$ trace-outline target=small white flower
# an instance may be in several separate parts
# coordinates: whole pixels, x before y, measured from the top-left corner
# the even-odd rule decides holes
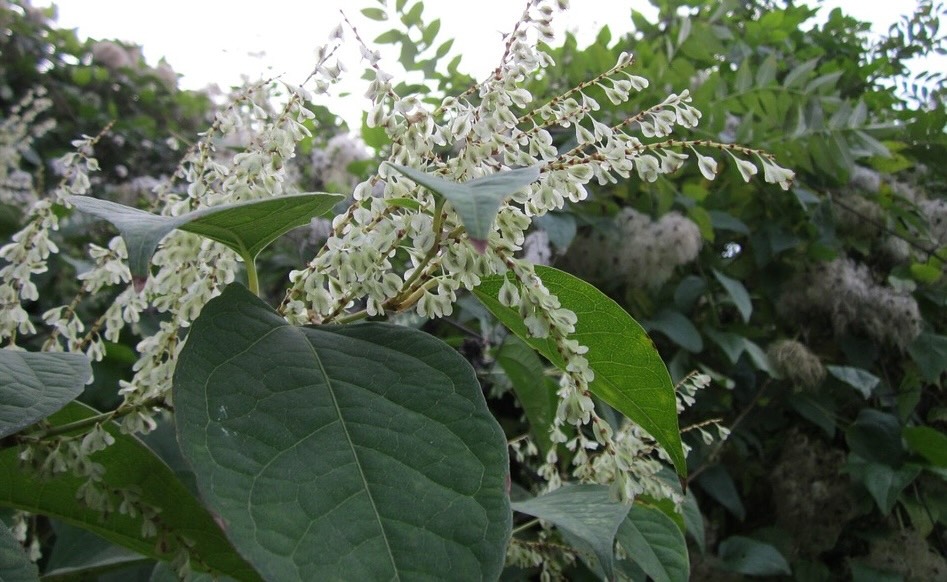
[[[714,180],[718,170],[717,162],[713,158],[701,154],[695,150],[694,151],[698,158],[698,166],[700,171],[705,178],[709,180]]]
[[[736,157],[732,152],[728,152],[734,160],[741,175],[745,182],[749,182],[753,176],[757,174],[758,170],[755,164],[747,160],[743,160]]]
[[[788,190],[792,184],[795,176],[794,172],[785,168],[779,166],[773,162],[764,158],[760,158],[763,164],[764,172],[764,178],[767,183],[778,183],[783,190]]]

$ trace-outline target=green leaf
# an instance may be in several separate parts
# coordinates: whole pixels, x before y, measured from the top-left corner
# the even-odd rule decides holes
[[[703,350],[703,342],[700,333],[690,320],[678,311],[668,309],[664,309],[649,320],[642,321],[642,323],[649,331],[653,330],[661,332],[679,346],[693,353],[698,353]]]
[[[704,471],[697,477],[696,481],[705,492],[712,498],[722,505],[735,516],[742,521],[746,516],[746,511],[732,478],[722,465],[717,464],[710,467]]]
[[[241,285],[231,285],[207,304],[192,326],[174,373],[173,391],[179,440],[207,504],[227,522],[228,537],[268,580],[440,578],[496,578],[501,570],[512,525],[508,498],[509,466],[505,436],[488,409],[471,365],[447,345],[424,332],[388,324],[368,323],[344,326],[294,327]]]
[[[906,464],[897,470],[883,463],[867,462],[858,456],[849,454],[847,468],[853,479],[861,483],[869,492],[883,515],[887,516],[893,509],[902,491],[917,478],[921,471],[921,467],[914,465]]]
[[[937,282],[942,277],[943,273],[942,269],[939,266],[927,263],[916,263],[916,262],[910,265],[910,272],[913,279],[918,282],[929,285]]]
[[[379,150],[390,142],[384,127],[369,127],[367,121],[368,111],[362,113],[362,121],[360,134],[363,141],[369,147]]]
[[[152,571],[148,582],[180,582],[181,578],[174,570],[170,564],[162,562],[156,565]],[[186,582],[234,582],[229,579],[223,581],[208,574],[197,574],[191,573],[186,577]]]
[[[132,565],[148,563],[153,561],[138,553],[114,544],[84,529],[55,521],[53,527],[55,534],[55,541],[44,568],[44,579],[71,578],[90,579],[100,574]]]
[[[547,235],[551,244],[560,252],[565,252],[575,238],[577,231],[577,226],[575,218],[571,214],[551,212],[534,219],[535,224],[539,226]]]
[[[753,539],[740,536],[732,536],[721,542],[718,550],[719,556],[727,569],[744,575],[763,576],[790,575],[791,571],[788,563],[781,553],[773,546]]]
[[[4,582],[39,582],[39,575],[36,565],[32,563],[21,545],[14,537],[9,528],[0,521],[0,579]]]
[[[791,88],[798,84],[814,70],[818,63],[818,58],[814,58],[798,65],[791,71],[787,74],[783,80],[783,86],[786,88]]]
[[[253,261],[261,250],[287,231],[309,223],[311,218],[327,214],[342,197],[336,194],[305,193],[206,208],[175,217],[161,216],[105,200],[82,196],[71,196],[67,200],[81,211],[109,221],[119,230],[125,242],[129,258],[129,266],[133,277],[142,280],[147,277],[150,261],[161,239],[175,229],[185,230],[217,241],[233,249],[249,264]]]
[[[870,408],[865,408],[860,411],[856,419],[846,432],[845,437],[850,449],[864,459],[894,467],[900,466],[906,456],[901,443],[901,428],[900,424],[895,416]]]
[[[816,396],[805,393],[798,393],[790,396],[789,403],[796,412],[823,430],[830,439],[834,438],[837,426],[834,414],[834,405],[831,399],[822,395]]]
[[[745,337],[735,333],[729,332],[719,331],[709,327],[704,327],[704,333],[723,350],[730,362],[735,364],[746,349],[747,341]]]
[[[690,487],[685,494],[682,509],[687,534],[696,542],[702,554],[706,551],[706,537],[704,524],[704,520],[699,507],[698,502]]]
[[[571,337],[589,349],[585,355],[596,377],[589,387],[594,394],[646,430],[668,453],[678,473],[683,476],[686,466],[677,418],[674,388],[665,365],[644,329],[616,303],[593,286],[573,276],[553,268],[536,266],[534,270],[551,293],[557,296],[563,307],[572,310],[577,316],[575,332]],[[551,340],[531,338],[517,311],[504,306],[497,300],[503,277],[485,277],[474,291],[478,298],[504,325],[559,368],[564,370],[565,364]]]
[[[186,532],[196,568],[209,568],[216,573],[229,575],[240,580],[258,580],[256,574],[231,547],[212,516],[187,490],[168,467],[137,439],[122,432],[115,423],[107,423],[102,426],[116,440],[111,446],[90,456],[91,460],[105,467],[104,484],[111,489],[132,489],[138,493],[142,502],[160,511],[161,524],[172,532]],[[48,480],[18,460],[19,446],[0,450],[0,505],[58,518],[64,522],[84,528],[108,540],[146,556],[161,560],[170,560],[180,548],[180,539],[166,535],[163,544],[156,544],[156,539],[143,539],[141,535],[142,520],[114,511],[106,515],[88,508],[77,500],[85,479],[65,473]],[[48,419],[54,428],[97,415],[97,411],[74,401]]]
[[[360,11],[367,18],[377,21],[383,21],[387,19],[387,15],[385,11],[379,8],[365,8]]]
[[[450,202],[460,218],[469,236],[476,245],[484,245],[493,229],[494,220],[503,201],[514,193],[537,180],[542,169],[537,165],[499,172],[462,183],[453,182],[415,169],[388,163],[391,167],[420,185],[443,197]]]
[[[714,268],[713,273],[716,278],[726,290],[734,304],[737,308],[745,322],[749,322],[753,309],[752,302],[748,293],[744,285],[739,280],[728,277]]]
[[[870,398],[876,386],[880,383],[880,379],[863,369],[854,367],[836,366],[829,365],[825,367],[829,373],[834,377],[859,391],[864,398]]]
[[[513,510],[553,523],[565,533],[570,534],[570,542],[581,552],[588,552],[595,556],[607,577],[612,580],[614,569],[614,539],[631,506],[613,501],[605,485],[588,485],[566,485],[542,496],[512,504]]]
[[[924,332],[908,347],[908,351],[925,380],[936,383],[947,368],[947,336],[937,335],[928,332]]]
[[[52,352],[24,352],[5,348],[0,351],[0,438],[13,434],[39,421],[57,411],[81,394],[86,383],[91,379],[92,371],[88,358],[84,354]]]
[[[852,582],[904,582],[904,577],[898,574],[878,569],[860,561],[851,559],[850,564]]]
[[[635,503],[618,530],[617,539],[624,549],[629,558],[638,564],[644,572],[656,582],[688,580],[690,568],[686,542],[682,533],[673,521],[661,511],[649,506]]]
[[[392,29],[382,33],[374,39],[373,44],[392,44],[406,40],[410,42],[410,40],[406,38],[405,34],[399,30]]]
[[[931,463],[936,466],[947,468],[947,435],[929,426],[918,426],[914,427],[908,427],[903,430],[903,435],[909,447],[914,451],[920,454]]]
[[[543,363],[534,350],[514,335],[509,335],[495,355],[496,360],[509,379],[529,422],[531,431],[539,449],[545,455],[552,447],[549,431],[552,425],[558,405],[557,384],[553,379],[545,375]]]

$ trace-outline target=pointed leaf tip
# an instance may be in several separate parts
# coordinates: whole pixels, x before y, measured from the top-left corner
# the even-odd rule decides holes
[[[70,196],[67,201],[80,211],[108,221],[118,229],[126,245],[130,270],[136,290],[140,292],[149,273],[149,265],[160,241],[175,229],[185,230],[214,240],[231,248],[247,261],[253,261],[260,251],[280,236],[293,228],[307,224],[311,218],[327,214],[340,199],[341,195],[321,193],[304,193],[205,208],[176,217],[157,215],[113,202],[84,196]]]
[[[501,171],[462,183],[455,182],[415,169],[388,162],[390,166],[405,176],[449,201],[459,216],[476,249],[477,247],[475,240],[486,241],[493,229],[495,218],[505,199],[538,179],[541,173],[541,165],[536,165]]]

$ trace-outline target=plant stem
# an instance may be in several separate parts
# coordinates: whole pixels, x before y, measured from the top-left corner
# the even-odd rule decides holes
[[[351,313],[338,318],[330,323],[341,324],[349,323],[363,319],[369,316],[367,310],[362,310],[357,312]]]
[[[139,409],[164,405],[164,397],[155,397],[144,402],[143,404],[135,406],[121,407],[113,411],[99,414],[83,419],[50,428],[33,433],[28,433],[23,436],[36,441],[80,431],[94,426],[101,423],[117,419],[137,411]]]
[[[532,527],[539,524],[540,520],[537,518],[524,523],[517,527],[512,530],[511,535],[515,535]]]
[[[444,217],[443,210],[444,202],[443,198],[438,197],[435,201],[434,215],[432,228],[435,238],[431,248],[404,285],[403,289],[409,289],[421,276],[425,268],[436,255],[440,249],[440,243],[442,239],[442,228]]]
[[[243,255],[247,275],[248,289],[255,295],[259,297],[260,293],[259,283],[255,263],[253,259]]]

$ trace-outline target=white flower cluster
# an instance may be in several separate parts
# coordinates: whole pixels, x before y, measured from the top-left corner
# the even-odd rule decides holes
[[[314,148],[311,155],[312,168],[318,181],[326,191],[338,191],[349,193],[357,184],[356,176],[352,174],[349,168],[352,163],[365,160],[371,157],[362,143],[346,133],[341,133],[329,139],[324,148]]]
[[[361,317],[410,312],[426,318],[450,316],[459,292],[474,289],[485,276],[504,275],[499,301],[518,312],[532,337],[549,338],[565,368],[558,385],[560,401],[551,437],[574,453],[573,476],[614,485],[617,497],[627,499],[648,488],[657,465],[637,460],[662,453],[636,426],[624,424],[617,433],[596,413],[589,387],[595,376],[585,356],[587,349],[572,338],[577,319],[543,283],[528,260],[520,258],[533,218],[586,198],[589,182],[609,183],[635,175],[648,182],[679,168],[693,151],[700,170],[709,180],[717,174],[717,161],[697,150],[727,151],[746,180],[757,172],[756,164],[737,156],[756,157],[763,165],[765,179],[788,189],[793,173],[778,167],[769,155],[737,146],[699,141],[641,141],[665,138],[677,127],[693,128],[701,118],[685,91],[614,125],[595,118],[600,106],[585,90],[600,87],[610,101],[620,105],[648,82],[628,72],[634,60],[624,53],[610,70],[542,104],[535,104],[524,83],[555,63],[534,41],[549,39],[553,2],[533,0],[508,38],[500,66],[486,80],[462,95],[444,98],[436,107],[416,96],[397,96],[390,76],[380,68],[378,54],[362,45],[362,54],[370,69],[368,123],[385,129],[391,141],[389,161],[461,182],[523,166],[540,166],[539,179],[504,199],[487,240],[473,244],[450,204],[396,171],[390,164],[382,164],[376,175],[354,186],[352,206],[334,219],[326,244],[308,264],[290,274],[291,285],[279,309],[293,323],[347,322]],[[154,427],[155,408],[167,404],[174,366],[183,343],[181,335],[211,298],[234,279],[239,266],[235,254],[220,244],[178,231],[165,238],[152,260],[154,272],[147,280],[131,280],[121,239],[89,249],[95,265],[81,276],[82,291],[75,301],[48,311],[43,320],[53,331],[44,349],[80,351],[101,359],[104,339],[115,341],[126,326],[136,332],[141,311],[151,308],[166,315],[157,330],[139,341],[133,379],[120,383],[125,401],[117,412],[127,432],[145,432]],[[278,112],[269,104],[266,82],[250,88],[217,116],[210,130],[186,153],[177,174],[157,191],[155,211],[174,216],[202,207],[282,195],[296,190],[288,172],[298,142],[310,136],[305,124],[312,118],[306,89],[291,87],[287,104]],[[29,277],[46,269],[46,256],[57,249],[48,234],[59,226],[51,205],[64,202],[66,194],[85,194],[90,186],[88,173],[96,170],[92,137],[76,144],[80,151],[65,157],[63,185],[51,198],[35,203],[28,226],[0,251],[7,263],[0,273],[0,338],[15,344],[15,333],[36,333],[21,304],[35,299],[37,292]],[[693,223],[674,213],[653,224],[628,213],[626,222],[643,226],[654,244],[645,260],[658,279],[657,261],[691,261],[701,245]],[[323,51],[308,85],[325,93],[346,69],[332,56],[342,38],[341,29]],[[78,320],[78,302],[107,289],[118,292],[114,303],[92,323]],[[553,129],[574,128],[577,146],[561,153],[554,144]],[[561,481],[554,451],[540,470],[553,488]],[[232,158],[219,152],[229,145],[243,146]],[[575,436],[567,436],[565,425],[575,425]]]
[[[947,246],[947,199],[941,198],[924,200],[918,205],[928,221],[928,226],[929,230],[928,235],[934,248]]]
[[[569,269],[595,280],[608,281],[620,280],[634,287],[658,288],[666,282],[678,267],[694,261],[697,257],[702,245],[702,237],[698,226],[691,220],[676,212],[670,212],[656,220],[631,208],[624,208],[615,216],[611,225],[598,231],[576,238],[565,257],[566,263]]]
[[[92,57],[94,62],[116,72],[127,70],[140,72],[148,69],[140,46],[127,46],[111,41],[96,41],[92,46]],[[177,75],[167,62],[162,60],[153,72],[167,87],[174,87],[177,83]]]
[[[835,335],[839,336],[851,331],[865,335],[880,344],[895,346],[905,350],[921,332],[921,318],[917,302],[911,295],[877,283],[866,265],[857,263],[849,258],[839,258],[820,266],[797,279],[777,302],[780,314],[789,320],[820,327],[827,316]]]
[[[36,334],[36,329],[23,305],[37,300],[40,294],[31,276],[48,271],[48,258],[51,253],[60,251],[50,234],[59,228],[59,217],[54,211],[54,204],[68,205],[65,200],[66,196],[85,194],[91,185],[87,173],[98,170],[98,162],[92,155],[92,147],[99,138],[86,136],[72,143],[78,150],[61,157],[60,164],[64,171],[62,181],[50,198],[40,199],[33,203],[28,212],[25,226],[11,237],[11,241],[0,248],[0,260],[4,261],[0,273],[0,341],[6,340],[11,347],[16,347],[16,333],[31,335]]]
[[[22,168],[22,155],[31,149],[35,140],[45,134],[55,126],[55,120],[49,119],[39,121],[39,117],[52,106],[52,101],[45,96],[47,92],[43,86],[30,91],[13,106],[0,121],[0,203],[11,205],[26,210],[37,198],[34,189],[32,176]]]
[[[576,474],[590,480],[615,478],[594,468],[592,451],[600,450],[615,458],[619,453],[609,425],[596,414],[588,386],[595,376],[585,357],[586,348],[570,338],[577,319],[544,285],[529,261],[513,258],[522,250],[532,219],[586,198],[586,185],[593,180],[605,184],[636,175],[647,182],[680,168],[693,151],[701,170],[711,180],[717,173],[717,162],[697,149],[727,150],[747,180],[758,171],[756,165],[736,155],[755,155],[762,162],[766,179],[788,188],[793,173],[776,166],[771,157],[745,148],[699,141],[642,142],[632,131],[648,139],[667,137],[676,127],[693,128],[701,119],[687,90],[617,124],[608,125],[595,118],[600,104],[585,90],[600,87],[611,102],[621,104],[648,82],[628,72],[634,60],[625,52],[610,70],[540,105],[522,84],[555,63],[534,41],[547,36],[553,7],[549,2],[533,1],[507,39],[505,54],[492,76],[462,95],[447,97],[435,107],[415,96],[400,97],[393,91],[392,76],[381,70],[377,53],[362,47],[371,80],[366,96],[373,101],[367,117],[369,126],[384,128],[391,141],[390,162],[417,168],[458,183],[521,166],[541,166],[539,180],[513,193],[501,206],[485,248],[471,244],[457,215],[443,201],[384,163],[376,176],[355,186],[353,206],[333,221],[333,233],[317,256],[303,269],[291,272],[292,285],[280,309],[294,323],[319,323],[414,310],[423,317],[449,316],[460,289],[472,290],[485,275],[504,274],[499,300],[520,313],[531,336],[553,340],[567,372],[560,377],[560,402],[552,437],[575,452]],[[700,247],[700,236],[692,223],[675,213],[649,229],[649,236],[671,246],[654,244],[646,260],[657,278],[671,256],[676,265],[693,259]],[[553,128],[574,128],[577,146],[563,154],[554,146]],[[552,487],[558,484],[554,452],[543,470]],[[587,428],[570,440],[562,429],[565,423]],[[634,490],[621,485],[619,495]]]

